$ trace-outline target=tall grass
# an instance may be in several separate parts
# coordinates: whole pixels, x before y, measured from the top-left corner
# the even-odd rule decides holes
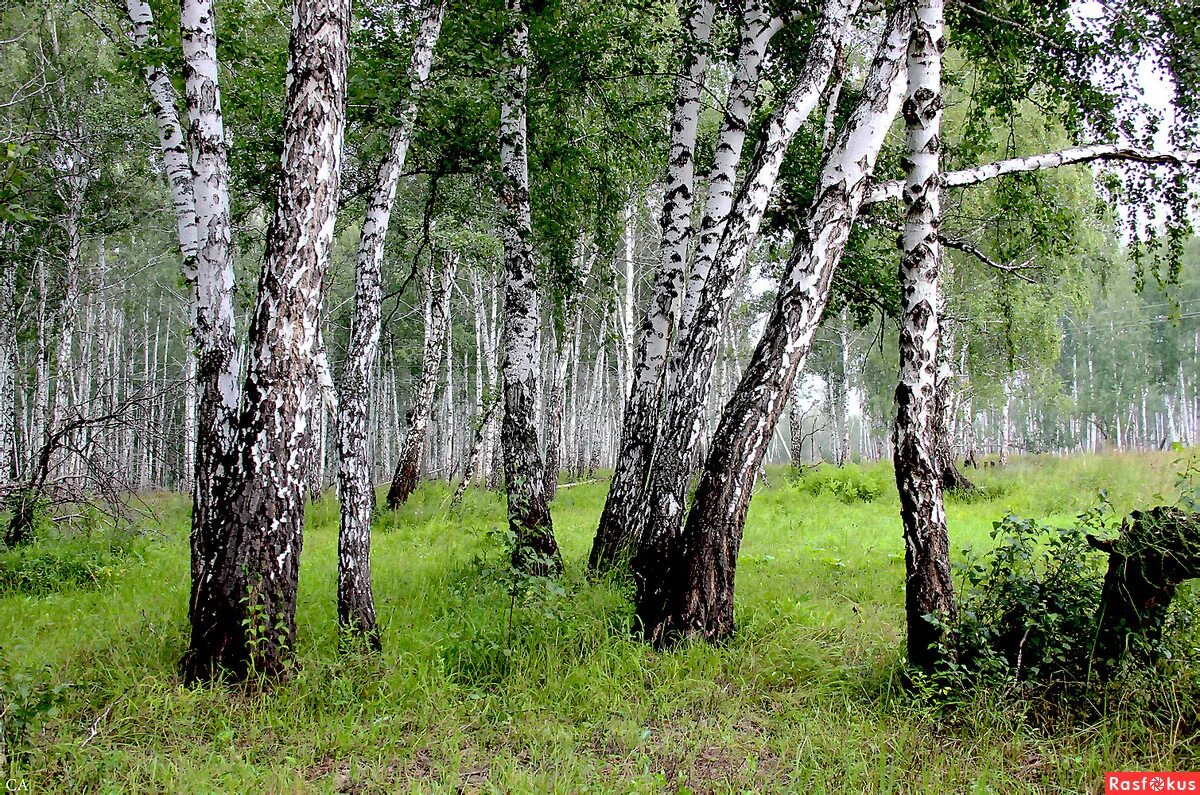
[[[753,504],[738,572],[738,634],[722,648],[694,645],[661,655],[629,639],[630,596],[620,582],[590,582],[582,570],[606,484],[584,484],[560,491],[553,517],[567,563],[562,595],[546,592],[512,606],[503,579],[487,573],[499,551],[487,532],[504,524],[503,501],[487,493],[469,492],[463,507],[451,511],[446,487],[427,483],[401,511],[380,513],[375,526],[373,573],[385,652],[374,656],[339,650],[335,622],[337,505],[330,495],[310,507],[302,559],[297,673],[289,680],[269,688],[185,688],[176,671],[186,636],[187,570],[186,505],[165,500],[155,529],[117,577],[100,589],[67,586],[49,594],[11,593],[0,597],[0,691],[10,698],[22,688],[43,708],[30,722],[7,775],[40,791],[560,791],[1049,792],[1098,790],[1105,769],[1200,767],[1195,703],[1177,703],[1166,718],[1148,716],[1135,696],[1114,699],[1100,718],[1035,714],[1036,707],[987,690],[928,700],[901,686],[903,551],[892,470],[882,465],[794,478],[775,470]],[[1004,470],[977,471],[984,497],[948,503],[953,548],[988,544],[991,524],[1009,511],[1066,522],[1105,488],[1120,511],[1169,492],[1174,468],[1168,454],[1019,459]],[[843,478],[855,487],[822,485]]]

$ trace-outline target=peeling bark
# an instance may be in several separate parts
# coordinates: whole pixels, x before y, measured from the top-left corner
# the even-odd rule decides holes
[[[941,248],[937,233],[940,221],[941,79],[941,58],[945,47],[942,0],[918,0],[915,6],[916,22],[908,50],[909,84],[903,110],[906,123],[907,151],[904,205],[903,254],[898,276],[901,290],[900,362],[893,453],[905,542],[907,650],[910,664],[929,671],[942,660],[943,627],[953,624],[956,615],[947,526],[936,440],[941,407],[937,387],[941,303],[940,286]]]
[[[855,0],[826,0],[801,76],[782,106],[767,123],[762,140],[726,224],[715,262],[703,289],[692,325],[685,330],[668,363],[662,425],[644,498],[645,522],[632,563],[639,592],[638,603],[649,608],[645,618],[657,625],[657,609],[647,606],[661,602],[660,583],[666,569],[671,567],[683,523],[687,487],[698,442],[703,431],[703,407],[707,397],[723,321],[735,292],[735,282],[751,251],[789,144],[818,102],[833,69],[838,51],[848,35]]]
[[[194,589],[191,644],[185,669],[189,679],[208,679],[223,671],[236,680],[256,671],[269,676],[284,673],[296,643],[295,613],[306,487],[306,452],[310,443],[317,380],[316,357],[323,282],[332,247],[340,184],[350,12],[350,0],[296,0],[292,19],[281,167],[274,215],[266,233],[266,248],[255,310],[249,332],[249,355],[239,427],[239,458],[218,514],[212,562]]]
[[[707,58],[704,52],[710,35],[714,6],[711,0],[701,0],[685,4],[682,63],[675,81],[675,102],[672,119],[667,181],[661,220],[660,256],[647,311],[641,323],[641,340],[632,367],[632,386],[626,401],[619,449],[611,482],[589,558],[589,569],[594,572],[611,570],[628,557],[629,548],[640,535],[643,489],[653,456],[671,335],[683,286],[694,190],[694,153]]]
[[[906,69],[904,58],[912,16],[905,10],[892,15],[858,103],[821,166],[819,186],[785,270],[770,319],[741,380],[721,416],[681,538],[666,537],[644,558],[637,594],[637,618],[642,636],[659,647],[697,635],[716,642],[733,632],[733,602],[736,559],[755,478],[788,399],[792,385],[808,354],[829,294],[829,288],[887,130],[899,109]]]
[[[501,219],[504,248],[504,314],[502,374],[505,410],[501,428],[509,525],[515,539],[513,566],[530,573],[547,575],[561,572],[562,563],[549,512],[535,414],[539,386],[538,377],[539,352],[538,335],[540,313],[532,244],[532,225],[528,169],[526,101],[529,55],[529,27],[526,0],[505,0],[511,18],[502,49],[508,66],[504,81],[500,115]]]

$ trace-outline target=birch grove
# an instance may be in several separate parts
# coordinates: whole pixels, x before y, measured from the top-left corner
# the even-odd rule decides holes
[[[658,648],[733,636],[738,559],[756,491],[792,488],[812,472],[891,460],[900,508],[895,541],[904,544],[906,661],[932,671],[957,614],[950,551],[958,548],[944,499],[980,483],[973,467],[1011,467],[1025,456],[1163,451],[1200,443],[1200,246],[1190,232],[1200,160],[1185,47],[1158,8],[1136,32],[1120,27],[1126,3],[1072,23],[1068,10],[1003,14],[930,0],[881,4],[828,0],[806,7],[761,1],[642,3],[354,4],[346,0],[292,0],[289,15],[212,0],[181,0],[178,18],[143,0],[101,6],[18,2],[0,41],[0,478],[5,545],[17,548],[86,520],[135,527],[145,504],[190,504],[188,621],[183,673],[188,682],[285,675],[306,639],[296,612],[306,518],[337,502],[336,591],[317,597],[336,608],[339,637],[381,652],[387,624],[372,587],[397,575],[372,567],[372,530],[436,511],[467,545],[502,548],[515,613],[532,592],[572,588],[576,564],[605,586],[630,579],[634,636]],[[1154,55],[1172,104],[1158,116],[1117,64],[1134,42]],[[482,536],[470,516],[502,508],[508,531]],[[596,514],[570,514],[594,496]]]

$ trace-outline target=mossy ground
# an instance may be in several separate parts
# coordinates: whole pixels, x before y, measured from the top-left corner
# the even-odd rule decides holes
[[[901,687],[903,550],[891,467],[880,465],[790,479],[779,469],[754,500],[738,572],[738,634],[722,648],[695,645],[659,654],[628,638],[629,596],[619,583],[589,583],[581,572],[604,495],[604,482],[563,489],[554,506],[555,528],[567,561],[563,595],[546,592],[510,611],[505,587],[480,562],[500,554],[488,531],[503,524],[503,503],[491,494],[470,492],[463,508],[450,511],[447,488],[428,483],[403,510],[378,516],[372,568],[385,648],[380,656],[339,649],[335,623],[336,501],[329,494],[309,511],[299,597],[297,665],[292,678],[273,687],[185,688],[176,670],[186,639],[187,570],[186,505],[177,496],[156,498],[157,518],[115,577],[98,587],[71,585],[51,594],[0,594],[0,646],[4,693],[38,707],[6,777],[33,791],[293,792],[522,791],[1067,792],[1102,791],[1102,773],[1114,769],[1200,769],[1200,716],[1191,696],[1152,714],[1137,693],[1115,693],[1095,711],[1075,711],[989,689],[928,697]],[[1017,458],[1007,469],[971,471],[984,489],[979,497],[948,502],[953,549],[989,544],[991,524],[1007,512],[1066,522],[1105,489],[1119,512],[1152,503],[1172,489],[1176,455]],[[854,487],[828,487],[830,480],[851,479]]]

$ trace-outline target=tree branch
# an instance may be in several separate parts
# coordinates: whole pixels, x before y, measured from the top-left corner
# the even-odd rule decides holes
[[[994,259],[973,243],[961,238],[947,236],[938,232],[938,240],[945,246],[955,249],[972,256],[988,267],[1008,273],[1030,284],[1037,284],[1034,280],[1021,272],[1031,267],[1031,260],[1019,265],[1002,263]],[[901,232],[903,228],[900,223],[883,218],[873,217],[862,219],[867,226],[881,227],[897,232]]]
[[[1067,149],[1056,152],[998,161],[968,169],[944,173],[941,181],[944,187],[964,187],[981,183],[1003,175],[1029,172],[1098,161],[1118,161],[1135,162],[1152,165],[1193,166],[1200,165],[1200,152],[1187,150],[1157,150],[1117,145],[1093,145]],[[901,198],[903,186],[901,179],[877,184],[863,205]]]

